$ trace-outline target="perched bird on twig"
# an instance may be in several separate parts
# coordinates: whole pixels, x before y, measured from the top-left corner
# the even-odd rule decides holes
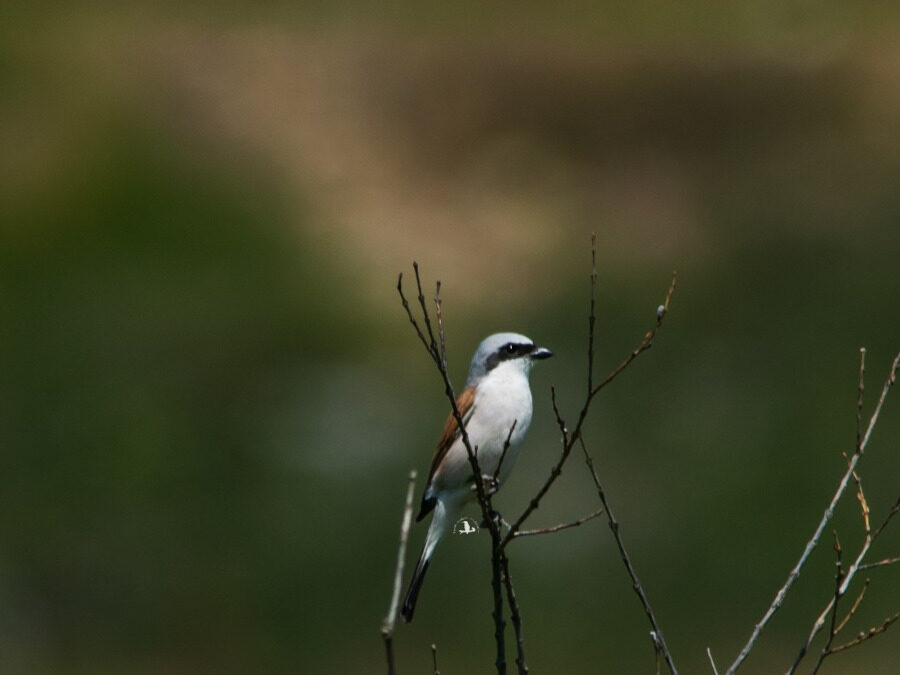
[[[458,394],[457,403],[472,447],[477,453],[478,464],[483,474],[482,478],[494,491],[505,481],[514,465],[520,445],[530,425],[532,414],[532,396],[528,379],[535,361],[554,355],[550,350],[538,347],[527,337],[513,333],[499,333],[490,336],[481,342],[472,359],[465,388]],[[426,483],[417,520],[421,521],[429,512],[433,513],[425,544],[410,582],[401,613],[407,622],[412,620],[418,594],[438,541],[447,533],[464,503],[475,497],[472,467],[455,418],[451,412],[445,424],[442,436],[437,446]]]

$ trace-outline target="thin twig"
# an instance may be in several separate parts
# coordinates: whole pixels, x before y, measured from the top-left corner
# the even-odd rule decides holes
[[[841,479],[836,490],[819,523],[783,586],[779,589],[765,614],[755,626],[749,639],[727,671],[725,675],[733,675],[747,657],[758,639],[762,631],[782,604],[786,595],[798,577],[802,569],[819,540],[823,531],[831,520],[837,503],[845,492],[848,482],[868,443],[889,390],[895,381],[897,368],[900,363],[900,352],[894,360],[878,401],[869,421],[866,431],[857,445],[856,451],[848,463],[848,467]],[[864,365],[864,350],[861,350],[861,372]]]
[[[397,289],[401,299],[402,305],[406,312],[409,320],[421,342],[434,359],[435,354],[426,339],[412,313],[411,309],[402,289],[403,274],[399,273],[398,280]],[[413,264],[418,279],[418,264],[415,262]]]
[[[859,568],[860,571],[895,564],[900,562],[900,556],[896,557],[883,559],[879,561],[862,565]]]
[[[658,624],[651,606],[638,576],[625,547],[624,542],[619,531],[619,524],[611,510],[604,490],[594,467],[593,460],[586,447],[582,437],[579,441],[584,454],[585,460],[605,511],[609,527],[614,537],[622,560],[631,579],[633,589],[638,596],[655,636],[655,640],[665,659],[671,675],[677,675],[677,671],[661,630]]]
[[[835,629],[835,633],[839,633],[846,625],[854,615],[861,602],[865,595],[870,583],[870,579],[867,578],[861,590],[844,619],[841,621]]]
[[[640,344],[615,368],[598,384],[590,390],[590,396],[592,397],[603,388],[609,384],[623,371],[629,366],[631,362],[643,352],[652,347],[652,342],[664,319],[667,314],[671,298],[674,292],[677,280],[677,271],[673,271],[672,278],[663,304],[657,308],[656,323],[652,329],[646,332]]]
[[[517,646],[517,655],[516,662],[519,675],[527,675],[528,669],[525,658],[525,648],[524,641],[523,624],[516,595],[509,571],[509,560],[503,551],[500,552],[503,577],[507,594],[507,601],[510,608],[510,618],[514,628]]]
[[[589,397],[593,387],[594,355],[595,321],[596,323],[595,303],[596,287],[597,283],[596,258],[596,233],[591,233],[591,259],[590,292],[590,309],[588,321],[589,325],[588,362],[587,393]]]
[[[853,640],[835,647],[831,651],[832,654],[855,646],[884,632],[894,623],[900,618],[900,613],[897,613],[892,616],[888,617],[880,626],[871,628],[865,633],[861,633]]]
[[[495,665],[499,675],[505,675],[506,671],[505,648],[505,621],[503,615],[503,602],[501,585],[502,581],[502,561],[503,553],[500,547],[500,536],[497,520],[492,518],[490,529],[492,548],[491,564],[492,568],[493,616],[495,628],[495,636],[496,652]]]
[[[811,672],[811,675],[815,675],[821,667],[824,660],[830,654],[832,645],[837,633],[837,620],[838,608],[841,597],[841,588],[844,576],[842,561],[842,550],[836,529],[833,532],[835,542],[834,547],[836,559],[835,587],[831,610],[831,618],[829,634],[827,639]]]
[[[588,322],[588,363],[587,392],[574,429],[570,434],[557,405],[555,386],[551,388],[552,405],[560,431],[562,448],[560,459],[552,468],[549,476],[520,516],[512,525],[501,543],[502,549],[517,535],[523,523],[539,505],[541,500],[559,476],[564,465],[576,443],[580,442],[603,504],[607,518],[633,585],[650,620],[657,655],[662,654],[672,675],[677,675],[677,671],[660,629],[618,531],[618,524],[611,513],[582,437],[582,431],[592,400],[600,390],[610,383],[634,361],[638,356],[649,348],[666,315],[675,288],[677,276],[674,271],[663,304],[657,308],[655,326],[646,332],[640,344],[597,385],[593,385],[593,368],[596,314],[595,309],[596,265],[596,237],[592,237],[591,301]]]
[[[398,610],[402,579],[409,533],[412,521],[413,501],[417,471],[411,470],[409,477],[409,482],[402,517],[397,559],[394,576],[392,593],[388,612],[382,624],[381,632],[385,643],[388,671],[388,675],[394,675],[395,669],[392,639]]]
[[[861,480],[857,472],[855,470],[852,474],[853,479],[857,487],[857,500],[860,505],[865,535],[868,536],[871,534],[870,516],[870,509],[864,493]]]
[[[866,535],[860,551],[852,564],[848,569],[839,587],[839,594],[844,595],[856,574],[860,570],[863,559],[868,552],[871,546],[878,538],[900,508],[900,501],[889,512],[885,519],[877,529]],[[805,642],[791,667],[787,672],[787,675],[792,675],[807,652],[813,640],[824,625],[825,620],[835,601],[833,596],[828,604],[816,620]]]
[[[431,647],[433,663],[433,675],[441,675],[438,668],[437,657],[437,651],[436,644],[432,643]]]
[[[669,304],[676,285],[676,272],[674,272],[663,305],[658,306],[654,328],[646,332],[640,344],[597,385],[589,388],[575,427],[570,435],[561,418],[556,401],[555,387],[551,387],[553,406],[562,435],[562,449],[560,458],[552,468],[548,477],[522,513],[515,521],[501,543],[501,547],[505,548],[525,521],[539,506],[541,500],[561,473],[562,469],[579,438],[592,401],[598,392],[616,378],[638,356],[649,348],[667,313]],[[589,323],[588,357],[589,363],[593,363],[594,325],[594,305],[592,301]],[[596,279],[596,271],[594,267],[591,277],[591,293],[593,298]],[[594,381],[590,372],[588,377],[589,385]],[[592,253],[596,241],[592,240]]]
[[[808,637],[787,673],[787,675],[792,675],[796,670],[802,660],[808,652],[810,646],[815,636],[824,624],[828,615],[834,604],[834,595],[817,618]]]
[[[435,284],[436,287],[434,301],[436,309],[436,315],[438,326],[438,331],[440,343],[440,351],[442,364],[446,369],[446,346],[445,333],[443,325],[442,304],[441,295],[440,297],[441,283],[438,279]]]
[[[663,654],[663,648],[658,635],[656,632],[651,630],[649,634],[654,649],[656,669],[656,675],[660,675],[661,667],[661,658]]]
[[[707,655],[714,675],[719,675],[717,667],[710,649],[711,648],[707,647]]]
[[[504,460],[511,443],[511,436],[516,427],[518,420],[514,419],[504,443],[498,463],[492,477],[494,483],[496,483]]]
[[[419,271],[418,264],[415,262],[413,263],[418,292],[417,297],[423,313],[423,318],[430,340],[430,349],[436,358],[440,354],[435,339],[434,333],[432,329],[430,318],[425,301]],[[440,285],[438,282],[436,290],[440,291]],[[438,314],[440,314],[439,307]]]
[[[602,507],[592,513],[577,520],[572,522],[557,525],[538,529],[524,530],[520,530],[516,532],[515,537],[533,536],[553,533],[578,526],[599,516],[604,512]]]
[[[863,559],[868,552],[871,546],[877,539],[886,527],[891,521],[893,516],[897,513],[897,509],[892,509],[889,513],[880,527],[865,538],[863,545],[854,562],[847,571],[845,578],[842,582],[840,591],[841,595],[845,594],[851,581],[859,570]]]
[[[860,361],[858,381],[856,425],[856,449],[857,453],[861,452],[860,446],[862,438],[861,432],[864,386],[865,362],[866,348],[860,347]]]
[[[900,497],[891,508],[882,523],[872,534],[873,539],[877,538],[880,534],[882,530],[886,527],[891,520],[900,510]]]

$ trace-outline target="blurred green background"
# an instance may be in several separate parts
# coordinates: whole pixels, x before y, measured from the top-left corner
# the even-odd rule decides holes
[[[573,423],[583,392],[590,231],[598,236],[598,369],[604,372],[639,342],[676,266],[680,285],[655,347],[598,399],[585,433],[639,571],[682,672],[708,672],[707,646],[725,670],[770,602],[821,515],[853,446],[858,348],[868,347],[868,412],[900,342],[900,86],[900,6],[895,3],[712,2],[487,3],[468,0],[429,9],[418,3],[18,3],[0,8],[0,667],[3,673],[376,673],[385,670],[378,626],[387,606],[406,474],[426,470],[446,409],[440,382],[396,301],[396,274],[418,259],[428,285],[442,279],[451,372],[458,386],[479,339],[500,329],[524,332],[559,355],[533,373],[536,415],[514,477],[496,499],[505,516],[515,516],[545,477],[559,450],[548,387],[555,382],[565,416]],[[509,549],[525,622],[530,667],[534,673],[652,672],[647,625],[604,524],[598,520],[574,531],[518,542]],[[397,629],[400,672],[430,672],[430,643],[437,643],[442,674],[492,671],[488,539],[448,539],[434,562],[414,623]],[[827,536],[742,672],[784,672],[832,592],[833,556]],[[900,401],[890,399],[860,470],[876,522],[898,497]],[[598,505],[582,461],[576,456],[530,523],[544,526],[589,513]],[[891,633],[825,663],[828,673],[896,673],[900,641]],[[897,569],[880,569],[846,637],[900,609]],[[835,519],[848,560],[863,538],[858,506],[849,492]],[[872,560],[900,553],[896,526],[871,551]],[[425,526],[414,528],[410,561],[419,551]]]

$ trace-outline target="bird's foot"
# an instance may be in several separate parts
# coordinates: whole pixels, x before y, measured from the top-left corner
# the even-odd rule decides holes
[[[499,489],[499,482],[493,475],[483,474],[481,478],[482,482],[482,486],[486,496],[489,497],[493,496]],[[470,487],[471,491],[477,492],[477,487],[474,481]]]
[[[509,531],[510,525],[502,517],[499,511],[493,510],[491,513],[491,517],[498,526],[498,530],[500,526],[505,526]],[[489,528],[488,520],[483,519],[479,526],[481,528]]]
[[[492,496],[496,493],[499,488],[499,482],[497,478],[491,475],[483,474],[482,479],[485,489],[486,496]]]

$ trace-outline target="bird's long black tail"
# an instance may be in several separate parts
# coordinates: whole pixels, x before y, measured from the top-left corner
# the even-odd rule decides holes
[[[418,595],[435,549],[439,541],[449,529],[451,520],[458,509],[456,505],[452,505],[448,508],[447,504],[439,498],[436,503],[424,546],[415,570],[410,581],[409,587],[401,610],[401,614],[406,622],[411,622],[413,615]]]
[[[401,610],[401,614],[407,623],[411,622],[412,620],[418,595],[426,573],[430,563],[430,559],[426,558],[427,547],[420,557],[414,573],[411,579]]]

